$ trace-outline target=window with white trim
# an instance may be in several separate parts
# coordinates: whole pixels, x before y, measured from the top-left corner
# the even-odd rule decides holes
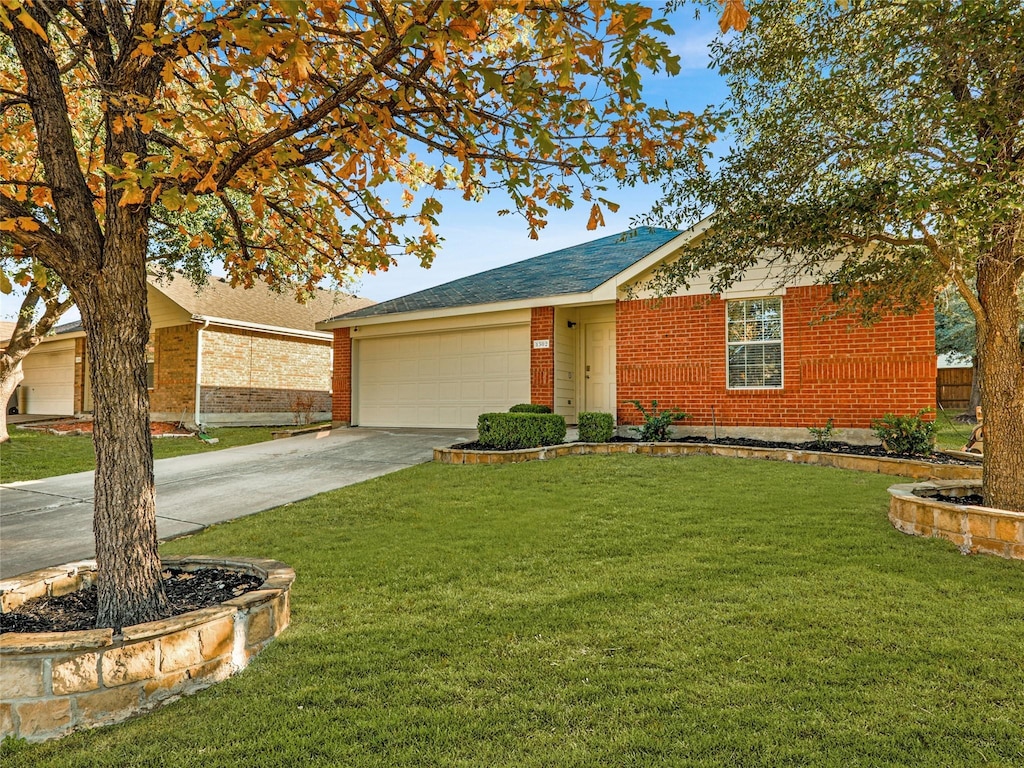
[[[781,297],[771,297],[742,300],[727,301],[727,383],[729,388],[781,388],[783,384],[782,347],[782,314]]]

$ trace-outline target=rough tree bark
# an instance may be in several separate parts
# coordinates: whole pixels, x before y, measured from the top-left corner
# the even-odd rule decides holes
[[[1024,476],[1024,357],[1019,338],[1021,312],[1017,294],[1024,272],[1024,257],[1018,254],[1018,235],[1021,225],[1019,218],[997,229],[992,249],[978,260],[977,275],[978,299],[985,312],[985,322],[978,322],[978,342],[979,368],[982,374],[982,403],[985,433],[985,445],[983,465],[983,490],[986,506],[1024,512],[1024,485],[1014,480]]]
[[[22,302],[21,310],[7,347],[0,355],[0,409],[0,442],[8,442],[7,404],[14,391],[24,378],[21,362],[40,342],[42,337],[48,334],[62,315],[69,309],[72,303],[70,298],[62,296],[62,285],[54,280],[43,286],[37,282],[32,283]],[[35,320],[35,312],[39,301],[43,302],[43,315]]]
[[[0,443],[10,441],[8,426],[8,404],[19,384],[25,379],[21,364],[21,358],[11,364],[8,357],[5,353],[0,359],[0,403],[2,407],[0,414]]]
[[[145,273],[144,246],[130,238],[107,235],[108,250],[118,248],[113,267],[83,289],[75,291],[84,326],[94,402],[93,437],[96,456],[94,518],[99,613],[96,626],[118,628],[168,615],[157,548],[156,515],[145,352],[149,331],[149,316],[145,302]]]
[[[977,355],[972,358],[972,377],[971,390],[966,414],[971,421],[975,421],[976,408],[981,405],[981,394],[982,390],[981,385],[982,378],[981,371]]]
[[[103,221],[97,215],[93,195],[82,174],[58,64],[45,39],[21,24],[14,24],[9,32],[26,74],[26,87],[42,166],[61,228],[59,235],[39,227],[47,242],[37,258],[63,278],[81,312],[86,337],[94,406],[94,447],[97,458],[94,499],[98,600],[98,627],[120,627],[165,617],[168,611],[157,548],[152,448],[149,427],[145,350],[149,332],[145,271],[150,203],[126,204],[113,178],[107,177]],[[119,7],[111,8],[115,42],[108,33],[101,3],[89,2],[85,11],[89,44],[100,81],[104,83],[104,157],[116,164],[131,152],[138,158],[146,155],[146,136],[124,118],[131,104],[152,98],[159,80],[158,68],[140,69],[117,58],[117,49],[126,50],[135,32],[124,21]],[[133,22],[159,21],[163,4],[157,0],[138,5]],[[40,29],[48,23],[47,8],[30,8]]]

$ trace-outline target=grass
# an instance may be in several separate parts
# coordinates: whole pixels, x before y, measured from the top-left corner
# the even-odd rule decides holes
[[[976,424],[971,423],[963,423],[955,421],[956,417],[960,416],[964,411],[949,411],[939,410],[936,414],[936,449],[959,450],[966,444]]]
[[[93,470],[95,466],[92,438],[87,435],[60,436],[35,430],[10,428],[11,440],[0,445],[0,482],[10,482],[39,479],[65,474]],[[220,441],[213,446],[194,438],[161,437],[153,440],[154,458],[158,459],[246,445],[271,439],[271,432],[279,428],[261,427],[222,427],[205,431]]]
[[[164,553],[212,553],[277,558],[296,567],[291,627],[241,675],[131,723],[73,735],[58,743],[10,748],[4,766],[467,766],[961,766],[1024,764],[1024,566],[1018,562],[962,556],[948,543],[900,535],[886,520],[889,478],[822,468],[708,457],[657,459],[633,456],[593,456],[500,467],[424,465],[221,526],[164,546]]]

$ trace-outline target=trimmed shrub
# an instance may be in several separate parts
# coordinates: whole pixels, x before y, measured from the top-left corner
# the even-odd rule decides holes
[[[550,407],[540,404],[534,404],[519,404],[512,406],[509,410],[510,413],[522,413],[545,414],[549,414],[553,411]]]
[[[872,421],[872,431],[879,437],[882,447],[887,453],[909,455],[926,455],[931,453],[935,440],[935,422],[925,422],[922,417],[930,409],[923,409],[917,413],[900,416],[887,413],[882,418]]]
[[[566,434],[566,423],[564,417],[552,414],[530,413],[483,413],[478,418],[478,442],[487,448],[497,450],[510,450],[558,444],[564,442]]]
[[[578,418],[579,440],[583,442],[607,442],[614,435],[615,429],[614,418],[612,414],[600,412],[580,412]]]

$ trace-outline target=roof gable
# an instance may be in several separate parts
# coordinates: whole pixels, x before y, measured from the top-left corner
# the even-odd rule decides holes
[[[210,278],[204,286],[196,287],[181,273],[172,273],[168,276],[151,276],[147,279],[150,285],[193,316],[210,317],[258,325],[307,331],[313,331],[317,322],[335,314],[347,312],[372,304],[371,300],[343,293],[318,289],[314,296],[301,305],[290,292],[277,293],[264,283],[257,283],[251,288],[234,287],[223,278]]]
[[[680,235],[678,231],[660,228],[644,227],[612,235],[465,277],[411,294],[336,316],[332,320],[369,317],[429,310],[437,310],[569,294],[587,293],[594,290]]]

